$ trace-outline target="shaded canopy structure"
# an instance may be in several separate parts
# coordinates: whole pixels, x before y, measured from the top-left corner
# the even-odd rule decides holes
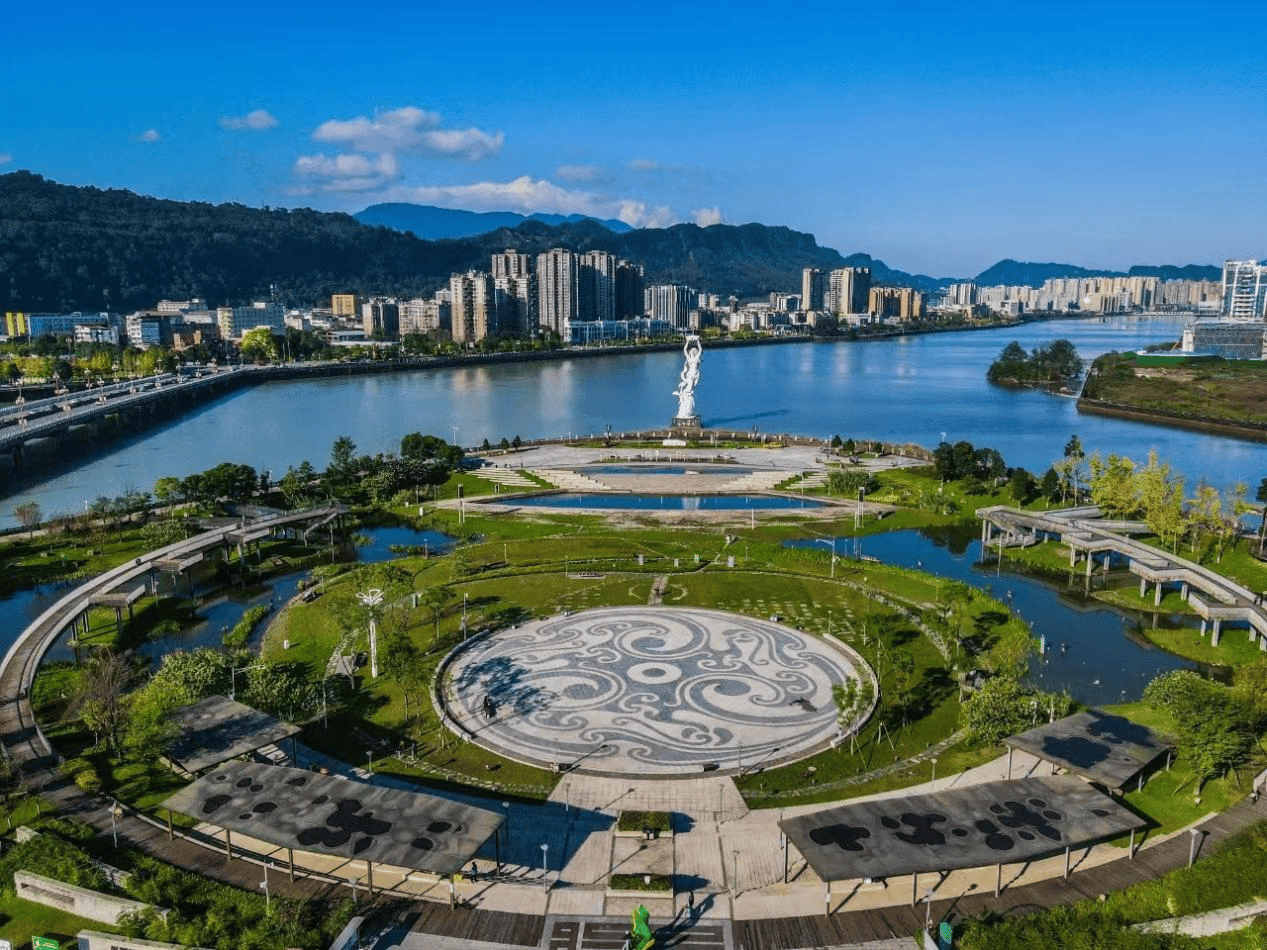
[[[1146,822],[1088,784],[1070,775],[994,782],[934,793],[842,805],[780,821],[781,828],[823,881],[875,878],[1021,862],[1107,838],[1145,826]]]
[[[214,696],[175,711],[173,718],[180,735],[168,748],[166,757],[173,766],[191,775],[196,775],[221,763],[280,741],[301,731],[299,727],[223,696]]]
[[[243,762],[229,762],[164,801],[163,807],[281,847],[442,874],[456,873],[498,829],[504,815],[427,794],[388,788],[294,768]]]
[[[1011,748],[1023,751],[1111,790],[1121,789],[1173,746],[1173,740],[1131,720],[1092,708],[1002,740]]]

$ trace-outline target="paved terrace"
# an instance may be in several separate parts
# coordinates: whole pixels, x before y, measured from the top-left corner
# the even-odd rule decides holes
[[[1070,548],[1070,569],[1074,569],[1079,557],[1085,558],[1086,574],[1090,577],[1097,553],[1103,556],[1105,570],[1113,554],[1126,559],[1128,569],[1140,578],[1140,596],[1145,596],[1148,584],[1154,584],[1154,604],[1160,605],[1165,586],[1175,586],[1202,619],[1202,636],[1211,625],[1212,645],[1218,646],[1223,623],[1231,621],[1246,624],[1251,640],[1257,640],[1260,649],[1267,651],[1267,611],[1259,594],[1203,566],[1130,537],[1127,533],[1143,530],[1135,523],[1102,521],[1098,508],[1087,507],[1040,513],[1027,512],[1005,506],[993,506],[977,510],[976,515],[982,519],[983,550],[993,545],[1001,552],[1007,546],[1032,544],[1045,539],[1060,540]]]

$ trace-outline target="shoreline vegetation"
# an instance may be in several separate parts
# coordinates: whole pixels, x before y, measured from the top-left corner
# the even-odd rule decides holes
[[[1077,405],[1079,411],[1267,442],[1267,363],[1207,356],[1169,356],[1149,353],[1111,352],[1096,359],[1088,371],[1086,384]]]
[[[1082,362],[1073,344],[1068,339],[1058,339],[1040,345],[1027,353],[1018,341],[1011,341],[987,370],[987,379],[994,384],[1039,388],[1068,393],[1081,374]]]

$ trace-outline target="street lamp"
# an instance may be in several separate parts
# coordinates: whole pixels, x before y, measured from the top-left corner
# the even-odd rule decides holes
[[[468,592],[463,592],[463,607],[462,626],[463,640],[465,641],[467,634],[467,616]]]
[[[372,750],[367,750],[367,763],[369,775],[372,777],[373,773],[372,762],[372,757],[373,753]]]
[[[1197,845],[1199,837],[1203,832],[1197,828],[1189,828],[1190,838],[1190,847],[1188,863],[1189,869],[1194,864]]]
[[[930,888],[925,891],[924,898],[926,905],[926,916],[925,931],[931,930],[931,901],[936,888]]]
[[[936,770],[938,759],[934,756],[931,761],[932,772],[930,782],[930,791],[935,784],[936,774]]]
[[[739,883],[737,867],[738,859],[740,853],[738,849],[734,849],[732,853],[733,855],[733,863],[732,867],[733,875],[733,890],[737,896],[739,889],[738,885]]]
[[[837,559],[836,552],[836,537],[828,539],[823,538],[815,539],[816,543],[822,543],[831,547],[831,572],[830,577],[834,580],[834,572]]]
[[[266,915],[271,908],[271,898],[268,879],[268,872],[271,862],[268,862],[263,865],[264,878],[260,886],[264,891],[266,896]]]
[[[548,867],[547,857],[549,848],[548,843],[543,842],[540,846],[542,857],[542,869],[543,877],[547,873]]]
[[[376,679],[379,674],[378,669],[376,623],[373,608],[379,605],[382,601],[383,592],[379,589],[372,589],[357,594],[358,599],[367,609],[369,613],[369,630],[371,665],[371,676]]]

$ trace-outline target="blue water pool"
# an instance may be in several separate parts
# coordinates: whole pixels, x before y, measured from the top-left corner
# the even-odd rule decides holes
[[[754,494],[700,495],[662,495],[583,493],[561,493],[516,499],[513,503],[518,506],[531,507],[656,510],[727,510],[817,508],[824,506],[818,501],[793,497]]]

